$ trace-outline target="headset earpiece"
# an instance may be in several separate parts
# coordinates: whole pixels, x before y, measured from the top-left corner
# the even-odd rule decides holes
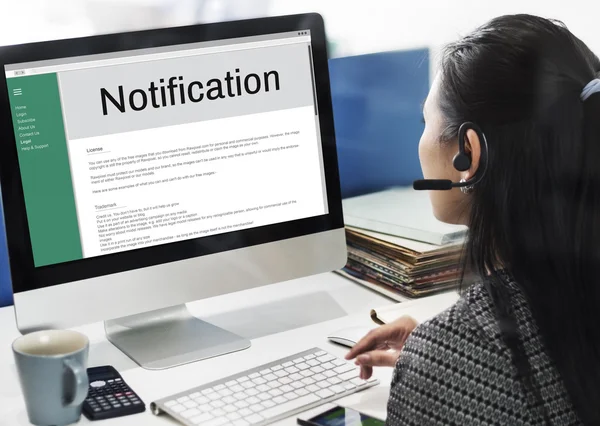
[[[459,129],[458,136],[458,153],[454,156],[453,161],[453,165],[455,169],[462,172],[468,170],[471,166],[471,157],[465,152],[466,134],[468,130],[474,127],[473,123],[467,122],[461,125]]]
[[[470,168],[471,164],[471,159],[467,154],[459,152],[455,156],[453,160],[453,165],[455,169],[462,172],[467,170]]]

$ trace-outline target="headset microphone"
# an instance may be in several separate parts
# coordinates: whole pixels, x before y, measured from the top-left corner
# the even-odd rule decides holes
[[[488,148],[487,141],[484,134],[478,126],[471,122],[465,122],[460,126],[458,134],[458,151],[453,160],[453,165],[456,170],[461,171],[465,171],[469,169],[471,165],[471,160],[470,155],[465,152],[466,133],[469,129],[475,131],[479,138],[481,145],[480,170],[469,180],[458,182],[454,182],[450,180],[442,179],[429,179],[417,180],[413,182],[413,189],[418,190],[449,190],[456,187],[464,187],[476,184],[481,181],[487,169],[488,161]]]

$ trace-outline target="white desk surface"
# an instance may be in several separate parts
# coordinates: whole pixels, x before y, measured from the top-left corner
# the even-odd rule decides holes
[[[252,346],[246,350],[161,371],[148,371],[139,367],[106,340],[102,322],[75,328],[90,338],[89,366],[112,364],[148,406],[155,400],[316,346],[342,357],[348,350],[329,342],[326,338],[328,333],[350,326],[376,326],[369,317],[370,308],[396,303],[336,274],[329,273],[189,303],[188,307],[193,314],[252,340]],[[15,367],[11,346],[12,341],[20,335],[16,328],[12,306],[0,309],[0,426],[29,425]],[[335,402],[384,419],[392,369],[376,369],[375,375],[382,383],[378,386],[344,398]],[[127,425],[172,425],[177,423],[166,416],[154,416],[147,407],[146,413],[102,421],[102,425],[110,426]],[[411,304],[410,314],[418,318],[421,311],[424,318],[435,314],[426,299]],[[276,423],[280,425],[296,425],[296,416]],[[321,412],[323,406],[302,415]],[[90,423],[83,415],[79,423]]]

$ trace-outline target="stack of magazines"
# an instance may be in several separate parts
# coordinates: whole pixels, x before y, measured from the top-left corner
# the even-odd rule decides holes
[[[411,298],[426,296],[456,288],[462,278],[460,262],[466,231],[465,227],[441,223],[434,217],[428,195],[408,188],[395,188],[390,190],[344,200],[344,212],[348,253],[348,261],[346,267],[339,271],[344,276],[401,301]]]
[[[430,244],[360,229],[347,227],[346,232],[348,251],[348,261],[346,266],[341,272],[342,274],[371,284],[377,290],[387,287],[388,291],[409,298],[420,297],[455,288],[458,284],[461,277],[459,261],[463,246],[462,243],[449,244],[440,246]]]

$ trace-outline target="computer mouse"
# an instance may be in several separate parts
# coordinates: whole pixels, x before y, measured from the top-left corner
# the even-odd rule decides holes
[[[350,327],[338,330],[328,335],[328,339],[333,342],[341,345],[349,347],[353,347],[357,342],[369,332],[373,328],[362,326],[357,326],[355,327]]]

